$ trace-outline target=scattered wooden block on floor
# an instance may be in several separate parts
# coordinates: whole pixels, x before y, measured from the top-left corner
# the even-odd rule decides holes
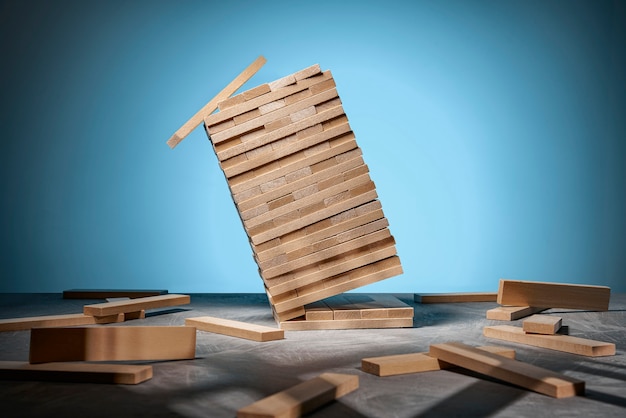
[[[557,398],[571,397],[584,394],[585,382],[539,367],[486,352],[464,344],[453,342],[442,344],[435,344],[430,346],[430,355],[444,361],[518,386],[540,393]]]
[[[526,306],[501,306],[491,309],[486,312],[486,318],[491,320],[495,320],[512,321],[537,313],[547,310],[549,308],[541,308]]]
[[[372,319],[334,320],[307,320],[299,319],[280,322],[280,327],[287,331],[323,330],[359,329],[409,328],[413,326],[413,318],[376,318]]]
[[[437,303],[453,303],[476,302],[495,302],[497,298],[497,292],[468,292],[464,293],[435,293],[415,294],[414,297],[415,302],[424,304]]]
[[[155,296],[163,295],[168,293],[168,290],[155,290],[113,289],[72,289],[63,291],[63,299],[96,299],[119,298],[125,297],[132,298]]]
[[[31,364],[26,362],[6,361],[0,361],[0,380],[24,380],[70,382],[93,383],[124,384],[138,384],[152,378],[153,370],[151,365],[104,364],[100,363],[74,363],[56,362],[40,364]]]
[[[317,377],[265,398],[256,402],[237,411],[237,418],[297,418],[314,410],[357,389],[359,385],[358,376],[354,375],[331,373],[324,373]]]
[[[109,302],[89,305],[85,305],[83,309],[84,314],[94,316],[103,316],[116,314],[120,313],[137,312],[142,310],[188,304],[190,303],[190,295],[168,294],[163,295],[139,298],[114,302]]]
[[[523,330],[527,333],[538,334],[553,335],[557,333],[561,327],[562,323],[562,317],[535,314],[531,316],[523,321],[522,326]]]
[[[185,318],[185,325],[195,327],[199,330],[221,334],[261,342],[284,339],[284,330],[265,326],[226,319],[207,316],[202,317],[190,318]]]
[[[554,335],[526,334],[522,328],[508,325],[484,326],[483,333],[485,337],[493,338],[518,343],[570,353],[593,357],[615,355],[616,350],[615,344],[587,339],[566,335]]]
[[[365,372],[379,376],[389,376],[447,369],[455,366],[431,356],[427,353],[411,353],[404,354],[376,357],[362,359],[361,368]],[[477,348],[483,350],[509,358],[515,359],[515,351],[507,348],[494,346],[485,346]]]
[[[559,308],[604,311],[608,310],[610,297],[610,287],[600,286],[554,283],[511,280],[500,279],[497,302],[502,305],[527,306],[550,308]]]
[[[35,328],[31,330],[29,363],[81,361],[123,361],[146,360],[168,360],[191,359],[195,358],[196,334],[196,328],[180,326],[118,326],[114,327],[77,327]]]
[[[44,328],[66,326],[75,326],[114,323],[124,321],[124,314],[116,314],[100,317],[95,317],[79,313],[77,314],[68,314],[18,318],[0,319],[0,332],[5,331],[12,331],[29,330],[32,328]]]

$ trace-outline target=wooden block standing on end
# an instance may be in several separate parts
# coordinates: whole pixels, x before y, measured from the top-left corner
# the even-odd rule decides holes
[[[265,326],[209,316],[203,316],[205,317],[187,318],[184,325],[194,327],[199,330],[221,334],[261,342],[284,339],[284,330]]]
[[[353,375],[330,373],[324,373],[319,376],[258,401],[237,411],[237,418],[297,418],[314,410],[357,389],[359,385],[358,376]]]
[[[561,327],[562,323],[562,318],[560,317],[545,315],[539,315],[535,314],[528,318],[523,321],[523,330],[527,333],[540,334],[553,335],[557,333]]]
[[[495,355],[461,343],[452,342],[448,343],[431,345],[429,355],[452,364],[543,394],[557,398],[571,397],[584,394],[585,382],[529,364]]]

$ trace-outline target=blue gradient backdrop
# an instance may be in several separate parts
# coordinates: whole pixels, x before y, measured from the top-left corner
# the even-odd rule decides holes
[[[1,292],[57,292],[71,288],[165,288],[175,292],[262,292],[262,283],[217,160],[201,127],[172,151],[164,141],[256,57],[263,54],[269,61],[243,89],[270,81],[316,63],[333,72],[349,119],[379,192],[406,274],[358,290],[376,292],[496,291],[499,278],[597,284],[626,292],[626,3],[606,1],[232,1],[57,1],[0,1],[0,71],[2,139],[0,169],[2,247],[0,253]]]

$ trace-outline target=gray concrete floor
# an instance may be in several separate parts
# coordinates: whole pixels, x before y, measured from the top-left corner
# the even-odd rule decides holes
[[[489,339],[482,336],[483,326],[504,323],[485,319],[485,311],[498,305],[494,303],[419,304],[413,303],[413,294],[395,294],[403,301],[415,307],[414,327],[406,329],[302,331],[286,332],[284,340],[261,343],[198,331],[196,360],[153,363],[154,378],[135,386],[42,382],[0,381],[0,401],[2,416],[73,417],[234,417],[238,409],[264,397],[326,372],[349,373],[359,375],[361,388],[309,415],[315,417],[437,417],[460,416],[488,417],[626,417],[626,294],[612,295],[609,312],[586,312],[553,309],[547,312],[561,316],[571,335],[616,343],[616,356],[593,358]],[[428,351],[429,344],[458,341],[473,345],[500,345],[516,349],[518,359],[586,381],[586,395],[568,399],[554,399],[458,369],[388,377],[379,377],[362,372],[359,366],[362,358],[404,353]],[[184,318],[207,315],[275,326],[265,294],[192,294],[191,304],[169,309],[149,311],[146,319],[126,322],[124,326],[147,325],[184,325]],[[0,294],[0,318],[81,312],[84,304],[100,302],[93,300],[63,300],[61,294]],[[28,361],[29,331],[0,332],[0,360]]]

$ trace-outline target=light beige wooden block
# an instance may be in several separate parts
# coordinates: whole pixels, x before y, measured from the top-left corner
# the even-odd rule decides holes
[[[359,382],[358,376],[354,375],[331,373],[324,373],[317,377],[260,400],[237,411],[237,418],[297,418],[312,411],[359,388]]]
[[[608,311],[610,296],[610,287],[600,286],[554,283],[511,280],[501,279],[498,294],[497,302],[502,305],[527,306],[550,308],[558,308]]]
[[[525,306],[499,306],[491,309],[486,312],[486,318],[492,320],[496,320],[511,321],[515,320],[537,313],[541,312],[546,310],[548,308],[540,308]]]
[[[211,100],[180,128],[179,128],[167,142],[168,146],[172,149],[185,138],[192,131],[203,122],[205,116],[209,115],[217,109],[218,104],[233,94],[261,68],[265,64],[266,60],[264,57],[260,56],[251,64]]]
[[[361,369],[365,372],[376,375],[381,377],[422,372],[441,370],[456,367],[451,364],[430,356],[428,353],[410,353],[376,357],[362,359],[361,365]],[[507,348],[494,346],[484,346],[476,348],[512,359],[515,359],[515,351]]]
[[[153,370],[151,365],[141,365],[86,363],[73,363],[57,362],[38,364],[31,364],[26,362],[6,361],[0,361],[0,380],[23,380],[69,382],[115,384],[138,384],[152,378]]]
[[[562,323],[562,317],[535,314],[531,316],[523,321],[522,326],[523,330],[527,333],[540,334],[552,335],[556,334],[561,327]]]
[[[124,297],[133,298],[155,296],[167,294],[169,290],[132,289],[71,289],[63,291],[63,299],[96,299],[119,298]]]
[[[454,303],[477,302],[496,302],[497,296],[497,292],[469,292],[465,293],[429,293],[415,294],[414,297],[415,302],[424,304],[437,303]]]
[[[110,302],[90,305],[85,305],[83,309],[84,314],[95,316],[103,316],[131,312],[137,312],[142,310],[181,305],[190,303],[190,295],[168,294],[167,295],[153,296],[149,297],[132,299],[127,301]]]
[[[198,330],[226,335],[261,342],[284,339],[284,330],[260,325],[225,319],[207,316],[202,317],[188,318],[185,319],[185,325],[194,327]]]
[[[299,319],[284,321],[280,322],[280,327],[287,331],[325,330],[360,329],[375,329],[398,328],[409,328],[413,327],[413,318],[374,318],[370,319],[352,319],[338,320],[334,319],[330,320],[309,320]]]
[[[571,397],[584,394],[585,382],[533,365],[510,359],[463,344],[454,342],[430,345],[429,355],[436,358],[455,365],[540,393],[557,398]]]
[[[616,350],[615,344],[611,343],[587,339],[566,335],[552,335],[526,334],[522,328],[508,325],[484,326],[483,333],[485,337],[493,338],[523,344],[570,353],[593,357],[615,355]]]
[[[124,314],[116,314],[100,317],[95,317],[79,313],[77,314],[72,314],[52,315],[31,317],[2,319],[0,321],[0,332],[5,331],[13,331],[28,330],[35,328],[88,325],[99,324],[104,324],[124,321]]]
[[[305,311],[305,320],[322,320],[326,321],[334,319],[334,315],[332,310],[323,300],[309,304],[304,307]]]
[[[29,363],[81,361],[102,361],[169,360],[192,359],[195,358],[196,328],[180,326],[118,326],[114,327],[79,327],[35,328],[31,330]]]

